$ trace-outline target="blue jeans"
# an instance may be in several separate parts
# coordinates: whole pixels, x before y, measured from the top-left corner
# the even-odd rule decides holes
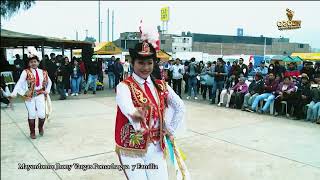
[[[253,102],[252,105],[252,110],[256,110],[256,109],[258,105],[261,100],[267,99],[266,103],[265,104],[262,109],[263,112],[266,112],[269,108],[271,103],[274,101],[275,97],[273,94],[269,93],[264,93],[262,94],[257,96]]]
[[[195,77],[189,77],[188,80],[188,86],[189,84],[188,91],[188,95],[190,96],[192,95],[191,91],[193,88],[194,94],[194,96],[197,97],[197,78]]]
[[[315,103],[314,101],[311,101],[310,104],[306,105],[308,106],[307,114],[307,118],[306,120],[308,121],[315,122],[317,119],[318,118],[320,117],[320,102]]]
[[[76,78],[71,78],[71,83],[72,93],[79,93],[81,80],[83,78],[80,76]]]
[[[219,103],[220,101],[220,95],[222,91],[224,88],[224,81],[215,81],[213,85],[212,92],[212,101],[214,104],[216,97],[216,91],[219,90],[218,101]]]
[[[86,85],[85,90],[88,91],[88,89],[91,83],[93,83],[93,91],[96,91],[96,83],[98,76],[99,75],[93,75],[89,74],[88,79],[88,81]]]
[[[113,72],[109,72],[108,75],[109,85],[109,89],[114,88],[115,84],[115,74]]]

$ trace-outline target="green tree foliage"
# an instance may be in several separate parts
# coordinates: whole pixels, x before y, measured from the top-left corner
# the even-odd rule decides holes
[[[13,14],[17,13],[20,8],[24,9],[22,10],[26,10],[29,9],[34,3],[35,5],[35,0],[1,0],[0,11],[1,9],[1,18],[9,19]]]

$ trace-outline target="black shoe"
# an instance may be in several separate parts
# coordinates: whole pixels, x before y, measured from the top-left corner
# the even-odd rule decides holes
[[[84,94],[87,94],[87,91],[85,89]]]
[[[93,94],[96,94],[96,91],[93,91]]]
[[[65,100],[67,98],[65,97],[60,97],[59,100]]]

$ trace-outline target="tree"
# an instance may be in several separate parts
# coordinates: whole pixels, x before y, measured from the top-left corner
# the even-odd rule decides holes
[[[96,39],[93,37],[86,37],[84,41],[92,42],[92,43],[96,42]]]
[[[13,0],[15,1],[9,0],[1,0],[0,11],[1,9],[1,18],[3,18],[7,19],[11,17],[14,14],[21,8],[23,8],[25,10],[29,9],[34,3],[35,5],[35,0]]]

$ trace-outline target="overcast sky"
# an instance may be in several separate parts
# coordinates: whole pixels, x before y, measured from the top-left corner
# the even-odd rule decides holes
[[[269,37],[289,37],[291,42],[309,43],[314,48],[320,48],[320,27],[319,18],[320,2],[232,2],[197,1],[191,2],[155,1],[157,2],[121,1],[101,1],[102,40],[106,42],[106,30],[107,8],[114,10],[115,18],[114,39],[118,38],[121,32],[138,31],[139,21],[141,19],[150,26],[156,27],[162,24],[160,20],[160,11],[161,7],[169,6],[170,10],[169,33],[179,34],[183,31],[190,31],[194,33],[220,34],[223,35],[236,35],[236,28],[243,28],[245,36],[258,36],[263,35]],[[27,11],[21,10],[8,20],[2,20],[2,28],[20,32],[56,37],[72,39],[76,39],[76,29],[79,33],[79,40],[85,39],[85,30],[88,29],[89,35],[95,37],[98,41],[98,1],[90,2],[92,1],[37,1],[36,4]],[[286,13],[286,7],[295,11],[293,19],[302,21],[301,29],[286,31],[278,31],[276,22],[280,20],[287,20]]]

